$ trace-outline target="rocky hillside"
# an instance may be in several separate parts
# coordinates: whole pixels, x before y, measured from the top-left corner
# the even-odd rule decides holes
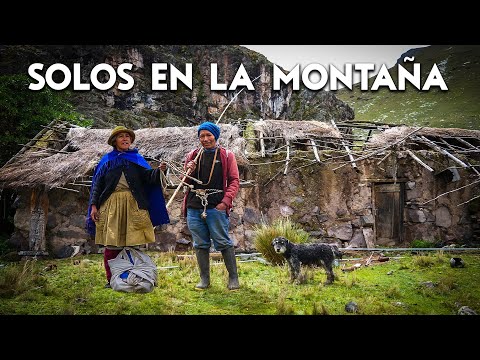
[[[421,83],[423,85],[434,63],[437,65],[448,88],[447,92],[442,90],[435,86],[428,91],[419,91],[408,83],[405,91],[391,91],[386,87],[380,87],[378,91],[361,91],[359,83],[355,85],[352,91],[346,88],[336,91],[336,96],[355,108],[355,120],[364,120],[395,124],[417,125],[435,127],[454,127],[470,129],[480,129],[480,45],[433,45],[428,47],[413,49],[401,55],[397,61],[397,65],[388,70],[392,78],[397,85],[398,63],[412,72],[412,62],[403,63],[404,56],[415,57],[414,63],[421,63]],[[369,81],[369,88],[376,78],[372,77]]]
[[[336,120],[352,119],[354,115],[352,108],[341,101],[332,93],[323,91],[313,92],[306,89],[295,91],[286,86],[279,91],[272,91],[272,64],[262,55],[241,46],[221,45],[107,45],[103,46],[91,45],[36,45],[32,46],[18,45],[0,46],[0,74],[28,74],[28,66],[33,63],[42,63],[46,66],[39,72],[44,76],[47,66],[56,63],[66,64],[72,71],[74,62],[81,65],[81,83],[89,82],[91,68],[100,63],[108,63],[115,68],[122,63],[134,63],[133,70],[128,72],[134,79],[134,88],[125,92],[118,89],[118,82],[111,90],[101,91],[92,87],[90,91],[71,91],[71,100],[77,111],[94,120],[94,127],[105,128],[121,123],[136,129],[143,127],[187,126],[195,125],[204,120],[216,120],[240,88],[235,91],[210,91],[210,63],[218,63],[218,83],[231,83],[240,65],[243,64],[251,80],[261,77],[253,83],[255,90],[244,90],[230,106],[221,121],[236,120],[240,118],[264,119],[319,120],[327,121],[332,117]],[[152,63],[170,63],[183,73],[187,62],[193,64],[193,85],[191,90],[179,83],[178,90],[152,91],[151,86]]]

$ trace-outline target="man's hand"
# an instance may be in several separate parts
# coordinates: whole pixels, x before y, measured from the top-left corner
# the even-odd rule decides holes
[[[224,203],[223,202],[219,203],[216,207],[216,209],[222,211],[227,209],[227,205]]]
[[[159,168],[162,172],[165,172],[167,169],[167,164],[165,162],[161,162],[163,163],[160,163]]]
[[[190,173],[191,173],[195,170],[196,166],[195,162],[193,160],[189,162],[188,161],[186,168],[187,166],[187,170],[190,169]]]

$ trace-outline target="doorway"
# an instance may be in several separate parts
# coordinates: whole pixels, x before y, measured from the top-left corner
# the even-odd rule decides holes
[[[403,242],[403,219],[404,197],[404,183],[376,183],[374,186],[374,203],[375,225],[375,232],[376,244],[390,246]]]

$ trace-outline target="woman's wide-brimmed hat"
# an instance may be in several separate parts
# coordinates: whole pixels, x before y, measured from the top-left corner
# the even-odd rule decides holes
[[[113,142],[116,135],[123,132],[129,133],[131,138],[132,143],[134,142],[135,138],[135,134],[133,130],[129,129],[124,126],[116,126],[112,131],[112,132],[108,140],[108,144],[112,146],[114,146],[114,144]]]

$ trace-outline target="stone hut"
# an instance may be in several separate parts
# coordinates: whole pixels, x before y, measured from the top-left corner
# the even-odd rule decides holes
[[[355,122],[330,124],[316,121],[251,120],[246,119],[229,124],[221,124],[220,144],[234,152],[240,169],[241,185],[231,216],[231,234],[238,251],[255,251],[254,242],[255,227],[286,216],[309,232],[313,241],[337,242],[343,247],[371,248],[387,246],[408,247],[413,240],[420,239],[431,242],[433,246],[451,243],[469,244],[477,242],[480,229],[479,217],[480,179],[479,166],[480,130],[421,128]],[[84,252],[96,251],[84,228],[92,173],[102,155],[112,149],[106,142],[111,129],[87,129],[56,121],[46,127],[0,170],[0,183],[3,188],[13,189],[17,194],[14,232],[10,240],[23,255],[51,255],[61,258],[67,247],[77,246]],[[170,164],[164,186],[172,224],[156,229],[156,242],[149,245],[149,249],[163,251],[187,248],[191,238],[180,210],[183,194],[179,189],[185,153],[199,145],[195,127],[135,129],[136,139],[134,144],[153,167],[161,160]]]

